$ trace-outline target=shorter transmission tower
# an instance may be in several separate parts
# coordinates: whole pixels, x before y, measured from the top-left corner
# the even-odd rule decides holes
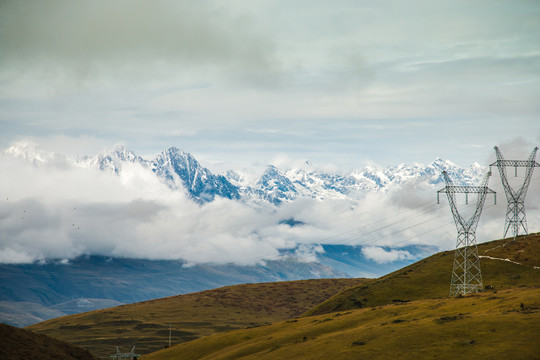
[[[527,160],[505,160],[498,147],[494,147],[496,153],[497,161],[489,165],[491,166],[497,166],[499,171],[500,176],[505,192],[508,204],[505,222],[504,239],[511,228],[512,230],[514,241],[519,234],[520,230],[523,230],[523,234],[528,234],[526,217],[525,212],[525,198],[531,179],[535,167],[540,166],[535,160],[538,147],[535,147]],[[514,167],[515,171],[515,175],[517,178],[517,167],[526,167],[524,181],[521,187],[516,190],[511,187],[508,180],[506,170],[506,166]]]
[[[443,173],[446,187],[437,192],[437,201],[439,204],[439,193],[446,193],[448,198],[452,213],[458,232],[450,289],[450,296],[464,295],[481,291],[483,286],[480,264],[475,233],[485,201],[486,195],[490,193],[494,194],[494,201],[496,204],[496,193],[487,187],[491,172],[487,173],[480,186],[454,186],[445,170]],[[468,194],[473,193],[478,194],[475,212],[468,221],[460,215],[457,208],[456,197],[456,193],[465,193],[468,204]]]
[[[110,358],[120,360],[124,359],[129,360],[134,360],[137,358],[141,357],[141,355],[135,354],[135,344],[129,353],[121,353],[120,350],[118,346],[116,347],[117,353],[113,355],[110,356]]]

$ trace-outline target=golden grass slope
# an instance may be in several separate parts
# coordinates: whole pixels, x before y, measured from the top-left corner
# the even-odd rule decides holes
[[[381,359],[420,359],[427,358],[450,359],[460,358],[481,359],[540,359],[540,311],[540,234],[533,234],[513,240],[499,240],[479,245],[484,284],[493,288],[485,292],[465,297],[448,298],[450,275],[453,262],[453,251],[437,254],[381,278],[368,280],[329,299],[301,317],[267,326],[215,335],[176,346],[144,357],[148,359],[356,359],[364,358]]]
[[[377,279],[373,279],[336,295],[308,312],[306,315],[315,315],[333,312],[394,303],[400,303],[421,299],[447,297],[449,292],[450,277],[454,259],[454,251],[445,251],[437,254]],[[478,246],[484,285],[491,286],[495,289],[503,289],[512,287],[540,285],[540,233],[525,236],[521,236],[515,241],[511,239],[498,240],[485,243]]]
[[[107,358],[116,351],[114,346],[120,346],[127,351],[135,344],[137,353],[144,354],[160,349],[168,344],[169,330],[169,323],[172,323],[172,343],[176,344],[219,332],[263,325],[297,316],[339,292],[343,290],[362,283],[364,279],[318,279],[298,281],[236,285],[190,294],[170,297],[105,309],[53,319],[30,326],[31,330],[82,346],[100,357]]]
[[[282,359],[425,359],[429,358],[444,359],[538,359],[540,355],[540,343],[537,338],[540,333],[540,290],[536,288],[517,288],[497,291],[490,291],[460,298],[426,299],[398,305],[394,304],[301,318],[252,329],[246,329],[217,334],[162,350],[144,357],[145,360],[173,360]]]

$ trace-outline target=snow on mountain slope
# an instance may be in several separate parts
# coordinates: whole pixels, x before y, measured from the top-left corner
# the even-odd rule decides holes
[[[327,199],[355,199],[368,192],[385,192],[400,184],[422,182],[435,186],[443,185],[442,171],[446,170],[456,185],[472,185],[478,183],[485,174],[486,168],[476,163],[467,168],[462,168],[449,161],[438,158],[427,166],[419,163],[405,164],[384,168],[375,166],[340,174],[317,169],[308,161],[303,168],[291,169],[281,169],[270,164],[258,179],[249,179],[240,172],[231,170],[223,175],[213,173],[202,165],[189,153],[174,147],[164,150],[151,160],[144,159],[125,147],[118,147],[90,157],[74,158],[64,155],[45,152],[30,144],[16,144],[4,151],[7,155],[19,157],[38,165],[58,161],[82,167],[94,167],[117,175],[121,173],[123,165],[127,163],[136,163],[154,174],[171,189],[184,191],[194,200],[201,203],[210,202],[217,197],[238,200],[253,206],[265,204],[279,205],[285,202],[291,202],[298,198]]]
[[[410,165],[404,164],[386,168],[368,167],[361,171],[354,171],[344,174],[329,173],[312,167],[301,169],[279,169],[273,166],[269,166],[257,182],[248,182],[238,172],[230,171],[226,174],[230,181],[240,187],[245,201],[249,197],[261,197],[277,205],[283,202],[290,201],[300,197],[307,197],[320,200],[329,199],[337,199],[356,198],[367,192],[385,192],[398,185],[408,183],[423,182],[435,186],[443,186],[442,171],[447,170],[456,185],[472,185],[478,183],[485,174],[486,169],[476,163],[465,169],[459,167],[451,162],[437,159],[428,166],[416,163]]]
[[[181,188],[185,188],[190,195],[195,199],[202,202],[208,202],[214,200],[215,196],[231,199],[239,199],[240,196],[237,187],[233,185],[222,175],[214,175],[206,168],[202,167],[196,159],[190,154],[174,147],[171,147],[158,155],[151,163],[152,171],[169,186],[174,189]]]
[[[122,168],[122,162],[130,162],[134,163],[137,162],[148,166],[149,162],[138,156],[132,151],[120,146],[117,147],[91,157],[86,156],[78,161],[79,165],[85,167],[96,167],[104,171],[110,171],[114,173],[119,174]]]

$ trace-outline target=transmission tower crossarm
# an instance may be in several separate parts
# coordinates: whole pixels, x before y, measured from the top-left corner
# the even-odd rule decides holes
[[[500,161],[498,160],[489,165],[491,166],[499,166],[499,165],[511,167],[530,167],[528,166],[540,167],[539,163],[535,161],[531,162],[527,160],[504,160]]]
[[[486,190],[487,193],[494,193],[496,192],[488,188],[484,189],[486,187],[482,186],[452,186],[448,187],[448,186],[443,189],[442,189],[437,192],[446,192],[450,187],[453,193],[477,193]]]
[[[489,166],[499,166],[522,167],[540,167],[539,163],[535,161],[537,150],[538,152],[538,147],[535,147],[527,160],[505,160],[499,148],[496,146],[494,147],[496,154],[497,160]]]
[[[439,194],[443,193],[447,194],[454,219],[465,227],[469,228],[475,224],[475,219],[479,218],[487,194],[494,194],[494,203],[496,203],[496,192],[488,187],[487,184],[491,175],[491,171],[488,172],[484,178],[480,186],[464,186],[454,185],[445,170],[443,172],[443,177],[444,177],[446,186],[437,192],[437,201],[439,204]],[[455,195],[456,193],[475,194],[479,194],[475,213],[470,221],[466,221],[459,213],[456,206]]]

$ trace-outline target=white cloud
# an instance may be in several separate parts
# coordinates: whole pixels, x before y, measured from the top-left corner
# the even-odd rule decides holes
[[[27,263],[33,262],[37,258],[32,255],[27,253],[24,249],[19,250],[15,250],[11,248],[5,249],[0,249],[0,263],[10,264]]]
[[[401,260],[410,260],[415,258],[407,251],[391,249],[392,250],[385,250],[384,248],[375,246],[366,246],[362,248],[362,253],[367,259],[372,260],[380,264],[384,263],[388,263]]]
[[[307,244],[300,244],[294,253],[297,259],[301,261],[308,262],[317,262],[317,255],[325,252],[321,245]]]
[[[25,262],[47,258],[68,259],[84,254],[160,259],[183,259],[190,263],[210,262],[251,264],[279,257],[279,249],[294,250],[295,256],[306,261],[314,260],[322,250],[318,244],[362,245],[364,256],[380,263],[413,258],[407,251],[396,249],[409,245],[428,245],[446,249],[454,248],[457,232],[446,200],[442,197],[441,204],[436,205],[436,189],[424,179],[395,188],[387,193],[358,193],[354,199],[328,199],[324,201],[302,198],[276,208],[271,206],[254,208],[236,201],[218,198],[210,203],[199,205],[187,198],[182,191],[172,191],[155,177],[152,171],[138,164],[124,163],[120,175],[74,165],[68,157],[21,145],[19,149],[29,156],[37,154],[44,161],[34,162],[8,154],[0,154],[0,262]],[[478,242],[501,238],[503,229],[506,206],[499,178],[493,178],[490,185],[498,194],[499,205],[493,207],[491,197],[487,200],[477,233]],[[540,194],[539,178],[540,172],[536,172],[527,195],[527,213],[530,231],[535,231],[540,223],[540,213],[537,208]],[[470,214],[474,207],[473,198],[467,208],[463,199],[459,198],[462,214]],[[306,225],[291,227],[278,222],[292,218]],[[505,153],[506,145],[501,145],[501,150]]]

